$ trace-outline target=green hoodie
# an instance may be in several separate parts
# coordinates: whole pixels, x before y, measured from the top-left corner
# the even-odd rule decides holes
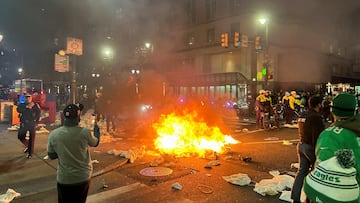
[[[316,152],[317,160],[315,164],[315,167],[321,162],[329,159],[335,155],[335,152],[341,149],[347,149],[352,150],[355,157],[355,168],[357,172],[356,177],[358,184],[360,184],[360,115],[358,115],[342,121],[336,121],[335,125],[331,126],[323,131],[320,135],[317,141],[316,148]],[[305,192],[309,198],[315,201],[312,197],[316,196],[316,199],[320,200],[315,202],[323,202],[330,203],[330,200],[321,200],[321,197],[327,198],[324,191],[323,194],[319,194],[316,190],[316,188],[312,188],[305,180],[304,188]],[[331,202],[347,202],[345,201],[339,201],[331,200]],[[350,202],[360,202],[360,199]]]

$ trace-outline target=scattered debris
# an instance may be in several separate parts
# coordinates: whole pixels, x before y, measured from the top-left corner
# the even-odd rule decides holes
[[[92,164],[97,163],[95,164],[101,163],[97,160],[91,160],[91,163],[94,163]]]
[[[16,131],[20,128],[18,127],[20,126],[14,125],[6,129],[9,131]]]
[[[233,184],[242,186],[247,185],[252,182],[251,181],[250,177],[247,174],[239,173],[238,174],[234,174],[229,176],[222,176],[223,179],[228,182]]]
[[[0,202],[3,203],[9,203],[15,198],[21,196],[21,194],[16,192],[16,191],[10,188],[6,191],[6,193],[5,194],[1,194],[0,197]]]
[[[291,166],[290,166],[292,170],[294,168],[299,169],[299,163],[291,163]]]
[[[285,190],[283,191],[282,191],[280,196],[279,199],[283,201],[289,202],[293,202],[293,200],[291,198],[291,191],[289,190]],[[306,198],[306,196],[303,190],[302,190],[301,194],[300,199],[301,202],[305,202]]]
[[[157,156],[159,157],[156,157],[154,161],[150,163],[150,167],[151,166],[153,167],[158,166],[164,162],[165,162],[165,159],[161,156]]]
[[[242,131],[243,132],[247,132],[250,131],[246,128],[243,128]]]
[[[227,156],[223,159],[226,160],[232,160],[233,158],[233,156],[231,155]]]
[[[182,186],[180,183],[177,182],[171,185],[173,186],[170,186],[174,189],[178,190],[182,190],[183,187]]]
[[[255,185],[254,191],[264,196],[269,195],[276,195],[286,189],[292,187],[295,178],[288,175],[280,175],[280,171],[270,171],[269,173],[274,177],[271,179],[264,179],[257,183]]]
[[[239,159],[245,162],[251,162],[252,160],[252,158],[247,156],[243,157],[239,156]]]
[[[293,123],[295,124],[284,124],[284,127],[291,128],[298,128],[298,127],[297,123]]]
[[[221,163],[217,160],[214,160],[209,162],[203,167],[208,168],[212,168],[212,166],[219,166],[220,164]]]
[[[43,127],[40,127],[40,129],[36,131],[36,134],[49,133],[49,129],[48,131],[45,127],[41,126]]]

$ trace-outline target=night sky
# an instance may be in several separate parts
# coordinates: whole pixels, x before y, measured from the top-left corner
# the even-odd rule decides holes
[[[152,38],[159,32],[163,18],[159,14],[169,12],[169,8],[160,4],[161,0],[150,0],[148,4],[144,4],[145,0],[0,0],[0,33],[5,37],[0,44],[0,48],[14,55],[13,48],[16,56],[11,59],[13,63],[5,66],[14,68],[13,72],[17,73],[17,68],[23,64],[27,77],[35,77],[46,78],[57,77],[53,70],[54,54],[61,49],[65,49],[65,43],[66,37],[78,37],[84,39],[84,56],[78,59],[79,69],[91,70],[92,66],[99,66],[96,63],[100,46],[105,43],[121,45],[116,51],[118,63],[129,57],[128,50],[132,50],[134,43],[128,39],[136,41],[145,37]],[[293,18],[308,18],[309,23],[315,19],[319,21],[332,21],[340,16],[349,15],[356,12],[360,6],[360,0],[316,0],[292,0],[292,7],[283,7],[282,1],[288,2],[289,0],[258,0],[259,8],[271,10],[284,20],[289,16]],[[0,59],[0,68],[4,69],[4,65],[9,59],[3,55]],[[156,15],[148,14],[152,10]],[[150,4],[154,4],[152,8]]]

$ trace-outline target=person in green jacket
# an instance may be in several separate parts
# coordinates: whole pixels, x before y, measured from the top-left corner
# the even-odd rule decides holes
[[[315,150],[317,159],[315,165],[316,168],[306,177],[304,184],[304,191],[309,202],[338,203],[338,202],[359,203],[360,165],[360,115],[357,115],[357,100],[355,95],[347,93],[341,93],[334,98],[331,108],[335,121],[332,125],[323,131],[318,138]]]

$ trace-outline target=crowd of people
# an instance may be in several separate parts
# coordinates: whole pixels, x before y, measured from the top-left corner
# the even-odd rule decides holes
[[[265,112],[273,113],[274,107],[279,106],[282,108],[282,116],[283,120],[282,122],[286,125],[297,125],[297,118],[305,111],[309,109],[309,100],[312,96],[316,95],[322,98],[321,102],[322,106],[320,113],[322,117],[325,122],[333,123],[334,119],[333,115],[330,110],[332,102],[332,98],[336,95],[326,94],[325,95],[315,92],[303,92],[299,93],[295,91],[286,91],[283,93],[274,93],[269,90],[260,90],[256,98],[254,103],[256,115],[256,126],[259,128],[263,128],[262,119],[262,113]]]

